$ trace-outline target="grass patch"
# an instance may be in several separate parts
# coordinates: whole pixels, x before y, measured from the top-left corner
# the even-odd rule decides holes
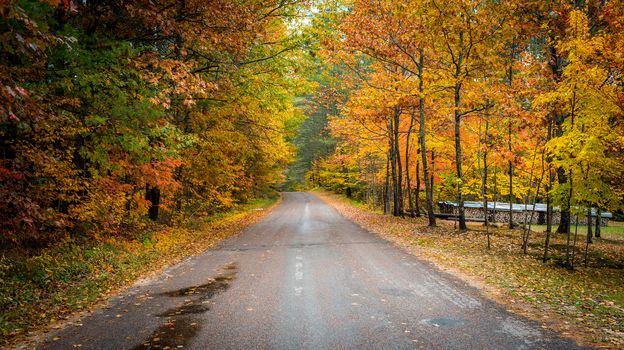
[[[371,231],[404,247],[411,252],[462,278],[482,286],[493,298],[516,312],[540,321],[544,325],[578,341],[582,344],[606,348],[620,349],[624,347],[624,237],[609,234],[589,245],[588,267],[584,267],[585,236],[579,234],[576,251],[576,271],[568,271],[561,264],[565,257],[565,235],[553,234],[551,238],[550,258],[546,264],[541,262],[545,235],[541,232],[531,232],[528,254],[522,254],[522,231],[518,229],[494,228],[491,233],[492,249],[489,253],[483,224],[471,223],[467,233],[457,233],[453,228],[453,223],[441,221],[436,228],[428,228],[426,218],[397,218],[370,211],[362,206],[355,207],[341,197],[323,192],[316,192],[320,197],[333,206],[345,216]]]
[[[607,227],[601,227],[601,236],[602,238],[622,240],[624,241],[624,222],[610,220]],[[541,232],[546,232],[546,225],[532,225],[531,227],[532,231]],[[587,225],[579,225],[578,230],[579,234],[583,234],[584,238],[587,231]],[[557,225],[553,225],[553,230],[556,230]],[[572,225],[572,231],[576,228]],[[594,232],[594,227],[592,227],[592,232]]]
[[[201,252],[258,220],[268,212],[267,208],[275,203],[279,197],[258,199],[236,207],[230,211],[198,220],[183,227],[157,227],[133,237],[112,237],[98,241],[91,239],[67,239],[36,253],[12,250],[0,250],[0,345],[6,345],[17,337],[37,328],[66,318],[78,311],[87,309],[106,296],[151,272],[155,272],[184,258]]]

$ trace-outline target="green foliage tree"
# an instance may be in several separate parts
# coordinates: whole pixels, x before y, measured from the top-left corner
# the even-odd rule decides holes
[[[27,246],[49,244],[59,237],[69,235],[105,236],[144,227],[147,218],[171,223],[199,213],[208,214],[272,190],[282,181],[282,173],[292,158],[293,122],[301,117],[293,99],[307,88],[300,76],[300,48],[305,45],[305,37],[289,28],[291,22],[303,8],[301,4],[276,2],[189,1],[174,3],[167,1],[57,1],[13,0],[0,4],[1,63],[0,68],[1,89],[0,128],[1,141],[0,194],[3,242]]]

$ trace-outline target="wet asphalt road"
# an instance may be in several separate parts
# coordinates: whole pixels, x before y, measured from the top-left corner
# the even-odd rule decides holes
[[[212,249],[168,269],[161,276],[141,282],[109,302],[109,306],[49,337],[39,348],[46,349],[303,349],[577,349],[573,343],[541,328],[536,323],[509,313],[501,306],[483,298],[477,290],[421,261],[345,219],[335,210],[309,193],[285,193],[283,203],[261,222]]]

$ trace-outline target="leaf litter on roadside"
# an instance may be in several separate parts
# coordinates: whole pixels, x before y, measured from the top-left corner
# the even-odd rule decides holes
[[[584,344],[602,348],[624,348],[624,241],[609,239],[598,240],[592,245],[587,268],[579,263],[575,271],[568,271],[557,264],[564,254],[564,237],[555,235],[551,239],[552,258],[545,264],[541,262],[544,237],[542,233],[532,233],[528,254],[523,254],[521,248],[521,230],[512,230],[504,228],[491,228],[492,250],[487,251],[483,224],[470,226],[470,231],[461,234],[454,230],[453,223],[440,222],[437,227],[427,227],[426,218],[400,218],[384,215],[362,207],[356,207],[343,198],[326,192],[314,192],[322,199],[337,209],[343,216],[354,221],[363,227],[405,248],[416,255],[432,262],[445,270],[483,286],[494,299],[507,305],[514,311],[545,323],[545,327],[552,328]]]

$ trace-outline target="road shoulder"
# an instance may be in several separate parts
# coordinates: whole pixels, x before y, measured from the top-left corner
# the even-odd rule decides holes
[[[479,233],[471,233],[467,236],[454,233],[452,224],[442,223],[436,228],[427,228],[425,219],[417,218],[400,219],[373,212],[340,196],[322,191],[314,191],[315,195],[333,207],[346,218],[419,258],[481,290],[484,296],[502,305],[509,311],[536,321],[545,329],[551,329],[565,337],[572,339],[582,346],[619,349],[624,345],[624,334],[618,333],[617,326],[611,329],[602,327],[599,322],[591,322],[568,304],[555,309],[551,304],[534,299],[527,291],[535,288],[507,268],[500,268],[501,264],[512,266],[528,266],[526,273],[531,273],[534,268],[544,269],[543,276],[531,276],[535,278],[553,278],[553,274],[563,274],[567,277],[570,273],[541,266],[530,257],[505,254],[497,254],[494,248],[491,253],[487,253],[481,241],[474,242]],[[502,239],[494,240],[494,246],[511,243]]]
[[[185,230],[183,234],[179,232],[159,232],[157,236],[166,235],[179,236],[174,239],[164,239],[160,241],[156,241],[158,256],[143,262],[132,271],[129,277],[116,279],[97,294],[93,299],[82,302],[79,308],[70,310],[62,305],[57,306],[65,310],[47,323],[42,323],[29,327],[22,333],[9,337],[8,341],[2,347],[8,349],[33,349],[47,337],[50,332],[57,332],[71,325],[79,323],[81,319],[107,307],[109,300],[115,298],[136,285],[144,284],[160,275],[166,270],[214,247],[227,238],[237,235],[249,227],[261,221],[273,211],[282,201],[281,195],[277,199],[243,207],[232,212],[193,228],[185,228],[169,229],[169,231],[178,230]]]

